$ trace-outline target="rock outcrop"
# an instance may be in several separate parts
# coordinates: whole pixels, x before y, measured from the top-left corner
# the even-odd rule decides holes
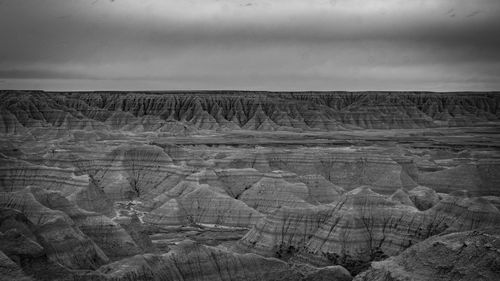
[[[415,205],[413,201],[411,200],[410,195],[406,191],[402,189],[397,189],[388,199],[391,201],[404,205],[415,207]],[[418,208],[421,209],[422,211],[422,208]]]
[[[292,149],[263,148],[250,153],[241,153],[233,155],[219,165],[236,168],[253,168],[264,173],[279,170],[291,172],[299,176],[320,175],[328,181],[343,188],[349,190],[362,185],[371,185],[375,191],[389,195],[399,188],[409,189],[418,186],[413,179],[417,177],[415,166],[411,159],[395,159],[390,155],[353,150],[323,149],[308,149],[304,148]]]
[[[270,213],[284,206],[293,207],[309,207],[311,204],[306,201],[309,196],[309,189],[304,183],[292,183],[285,181],[279,172],[275,173],[266,173],[261,179],[245,191],[239,196],[239,199],[258,211],[265,214]]]
[[[156,197],[149,205],[149,211],[144,218],[145,222],[152,225],[162,227],[176,225],[185,225],[191,223],[211,224],[216,225],[244,227],[248,227],[256,223],[263,216],[258,211],[250,207],[242,201],[236,199],[226,194],[225,190],[219,187],[199,183],[200,179],[198,174],[193,174],[182,181],[168,191]]]
[[[262,178],[263,174],[255,169],[251,168],[237,169],[231,168],[226,169],[219,169],[215,171],[224,188],[229,195],[235,198],[239,197],[243,192],[249,188],[255,183]]]
[[[462,164],[456,166],[433,172],[420,173],[417,180],[420,185],[428,186],[439,192],[443,192],[447,193],[458,190],[467,190],[476,196],[487,195],[492,195],[499,196],[500,192],[497,187],[500,182],[500,173],[497,172],[500,170],[500,161],[497,159],[480,159],[480,160]]]
[[[41,246],[45,249],[45,253],[51,261],[75,269],[94,269],[110,260],[101,249],[77,227],[68,215],[61,211],[53,210],[46,207],[36,200],[33,194],[26,190],[16,192],[0,193],[0,207],[15,209],[23,213],[29,219],[30,223],[36,226],[32,231],[31,236],[36,236]]]
[[[337,200],[330,204],[312,208],[283,208],[267,216],[253,227],[239,242],[235,249],[244,252],[251,251],[265,256],[290,257],[299,260],[304,260],[317,265],[341,264],[355,273],[363,269],[369,261],[396,255],[410,246],[436,234],[454,231],[463,231],[483,227],[494,226],[500,222],[500,211],[484,199],[464,196],[450,196],[426,211],[420,211],[414,207],[396,202],[372,191],[367,187],[361,187],[347,193]]]
[[[433,189],[423,186],[417,186],[408,192],[409,197],[411,201],[419,210],[426,210],[432,207],[438,203],[439,202],[439,198],[437,194]]]
[[[328,181],[324,177],[320,175],[304,175],[297,178],[301,181],[308,186],[309,194],[308,201],[321,204],[333,202],[340,195],[346,191],[343,188]]]
[[[337,130],[359,128],[371,129],[414,128],[427,128],[441,126],[469,126],[498,120],[498,95],[492,93],[360,92],[281,93],[259,92],[220,92],[135,93],[131,92],[115,93],[96,92],[88,93],[65,93],[2,91],[0,97],[3,101],[1,109],[0,132],[11,134],[22,133],[27,130],[37,133],[34,129],[47,128],[66,130],[105,130],[162,131],[184,134],[194,130],[215,130],[240,128],[250,130]]]
[[[105,216],[100,214],[83,210],[79,208],[74,204],[70,202],[58,192],[51,191],[47,191],[41,188],[29,187],[30,191],[34,196],[36,200],[46,207],[52,210],[58,210],[69,216],[74,223],[76,227],[92,240],[109,258],[114,259],[121,258],[141,253],[142,249],[138,246],[128,232],[117,223]]]
[[[28,186],[36,185],[45,189],[59,192],[71,201],[77,203],[80,207],[90,211],[97,211],[106,214],[110,214],[112,210],[107,195],[103,192],[101,188],[97,187],[88,175],[77,175],[75,168],[63,168],[40,165],[33,164],[25,161],[8,158],[2,158],[0,155],[0,191],[5,192],[11,192],[21,190]]]
[[[347,281],[352,279],[349,273],[340,267],[310,270],[305,277],[301,271],[293,269],[286,263],[277,259],[263,257],[253,254],[237,254],[219,248],[201,245],[191,241],[183,241],[166,254],[160,255],[139,255],[103,266],[97,271],[103,275],[103,280],[187,280],[264,280],[321,280],[313,278],[328,274],[329,280],[336,281]]]
[[[359,273],[358,280],[498,279],[498,246],[500,163],[496,141],[500,117],[500,96],[495,93],[360,92],[290,92],[284,93],[227,91],[155,92],[78,92],[0,91],[0,264],[0,279],[16,280],[107,281],[152,280],[350,280]],[[479,276],[472,268],[475,264],[485,275]]]
[[[452,280],[500,280],[500,231],[500,229],[482,229],[432,237],[409,248],[397,256],[378,262],[373,262],[368,270],[358,275],[354,280],[359,281],[394,281],[413,280],[417,281]]]
[[[61,251],[62,249],[56,245],[47,243],[54,243],[55,241],[47,241],[45,235],[40,233],[47,232],[39,229],[41,226],[33,224],[24,214],[14,209],[4,208],[0,208],[0,268],[2,272],[1,280],[38,280],[42,281],[63,280],[98,280],[93,278],[95,266],[85,269],[77,266],[69,267],[67,261],[65,264],[53,259],[51,252],[55,250]],[[86,257],[78,256],[84,254],[79,246],[66,251],[72,252],[71,260],[78,259],[82,260]],[[67,231],[62,230],[60,234],[65,235],[68,240],[71,240]],[[102,264],[103,261],[93,260]],[[56,237],[57,233],[52,234]]]
[[[105,159],[101,160],[102,166],[93,177],[96,183],[104,188],[104,191],[109,198],[113,200],[125,200],[143,196],[148,193],[158,190],[163,191],[164,189],[172,186],[172,182],[178,182],[183,175],[179,175],[178,170],[170,166],[172,160],[161,148],[154,146],[134,146],[128,145],[119,147],[107,155]]]

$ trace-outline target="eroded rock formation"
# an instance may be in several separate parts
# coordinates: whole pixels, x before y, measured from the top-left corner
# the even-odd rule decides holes
[[[221,92],[100,92],[58,93],[35,91],[0,91],[0,279],[17,280],[127,281],[134,280],[351,280],[354,274],[358,280],[455,280],[498,279],[498,230],[487,229],[500,224],[499,199],[500,170],[497,137],[500,112],[499,93],[322,92],[318,93]],[[477,266],[485,274],[478,276],[471,266]]]
[[[337,130],[357,128],[374,128],[378,129],[401,128],[427,128],[439,126],[464,126],[498,120],[498,96],[492,93],[454,93],[366,92],[360,93],[338,92],[306,93],[230,92],[124,93],[73,93],[15,92],[8,91],[0,93],[0,97],[3,101],[0,128],[2,133],[20,134],[25,132],[27,128],[58,128],[62,130],[86,130],[115,129],[137,131],[169,131],[177,134],[197,130],[215,130],[240,128],[251,130]]]
[[[426,211],[420,211],[414,207],[396,202],[372,191],[367,187],[361,187],[347,193],[331,204],[310,208],[282,208],[263,219],[239,242],[236,249],[244,252],[248,251],[267,256],[290,257],[300,260],[306,260],[318,265],[341,264],[356,273],[366,266],[366,262],[398,254],[406,248],[431,236],[448,231],[461,231],[490,226],[494,226],[500,222],[500,211],[484,199],[478,198],[470,198],[465,195],[447,197]]]
[[[183,241],[168,253],[161,255],[140,255],[103,266],[97,271],[103,274],[103,280],[200,280],[306,280],[320,280],[314,277],[328,274],[329,280],[337,281],[352,280],[350,274],[340,267],[335,268],[313,269],[309,270],[304,279],[301,271],[292,269],[284,262],[277,259],[263,257],[253,254],[238,254],[214,247],[204,246],[191,241]]]
[[[493,229],[477,230],[454,233],[442,236],[435,236],[413,246],[403,252],[399,255],[386,260],[372,263],[369,270],[358,275],[354,280],[359,281],[378,281],[427,280],[496,280],[500,278],[500,252],[500,229]]]

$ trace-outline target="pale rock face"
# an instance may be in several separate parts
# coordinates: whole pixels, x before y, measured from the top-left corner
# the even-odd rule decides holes
[[[293,266],[296,271],[300,272],[304,276],[302,280],[305,281],[328,281],[332,280],[345,281],[351,281],[352,279],[351,275],[346,269],[341,266],[336,265],[334,266],[330,266],[319,268],[314,267],[306,264],[294,264]]]
[[[183,225],[194,223],[211,224],[229,226],[248,227],[256,223],[263,216],[258,211],[250,207],[242,201],[235,199],[227,194],[225,190],[219,187],[206,184],[199,184],[200,179],[207,182],[206,173],[196,173],[189,176],[168,191],[154,198],[153,202],[149,208],[152,211],[145,215],[144,221],[149,224],[160,227],[179,225]]]
[[[451,167],[440,171],[421,173],[418,177],[418,184],[432,188],[438,192],[443,192],[448,193],[459,190],[467,190],[476,196],[487,195],[499,196],[500,192],[497,187],[500,182],[500,173],[498,172],[500,168],[500,161],[497,159],[482,159],[474,163],[461,164],[455,167]]]
[[[199,223],[214,224],[228,226],[242,226],[247,227],[256,223],[262,216],[259,212],[251,208],[244,203],[225,194],[222,194],[214,191],[207,186],[201,186],[201,187],[192,192],[189,193],[179,199],[180,203],[185,211],[193,222]]]
[[[164,204],[150,212],[146,213],[143,219],[143,221],[147,224],[162,227],[168,226],[172,226],[185,225],[189,223],[187,214],[180,205],[177,199],[171,199]]]
[[[355,277],[354,281],[393,281],[414,280],[418,281],[451,280],[500,280],[500,274],[498,270],[500,266],[500,232],[497,228],[454,233],[442,236],[434,236],[409,248],[397,256],[392,257],[386,260],[372,263],[369,269]]]
[[[81,192],[87,188],[89,184],[89,176],[76,176],[73,169],[65,169],[32,164],[25,161],[9,159],[0,157],[0,176],[2,180],[0,182],[0,191],[5,192],[16,191],[21,190],[25,187],[31,185],[38,185],[48,189],[61,191],[66,196],[76,196],[75,193]]]
[[[290,183],[284,180],[281,173],[266,173],[261,179],[240,195],[239,199],[251,207],[262,213],[268,214],[284,206],[291,207],[300,207],[304,208],[312,206],[306,201],[309,197],[309,189],[304,183]]]
[[[160,188],[162,184],[169,183],[169,177],[171,175],[168,165],[172,164],[172,160],[161,148],[154,146],[122,146],[111,152],[108,156],[108,164],[95,174],[94,178],[99,185],[104,187],[104,192],[113,200],[123,200],[141,196],[153,189]]]

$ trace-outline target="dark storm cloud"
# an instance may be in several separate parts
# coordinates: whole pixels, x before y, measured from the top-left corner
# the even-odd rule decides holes
[[[83,1],[48,0],[44,1],[3,1],[0,6],[0,34],[7,39],[0,46],[0,78],[14,87],[35,85],[57,88],[70,82],[78,88],[109,87],[123,87],[125,80],[130,80],[145,88],[230,88],[297,89],[368,89],[372,88],[399,89],[432,89],[439,90],[469,88],[483,89],[498,88],[500,83],[495,73],[500,73],[500,38],[494,34],[500,34],[500,1],[425,0],[405,1],[394,0],[283,1],[155,1],[151,0]]]

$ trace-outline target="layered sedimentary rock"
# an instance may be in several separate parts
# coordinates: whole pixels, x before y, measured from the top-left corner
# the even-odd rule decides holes
[[[52,190],[57,191],[86,210],[102,212],[102,213],[109,214],[111,210],[108,198],[101,189],[94,184],[88,175],[77,175],[75,168],[61,168],[42,165],[36,165],[25,161],[8,158],[2,158],[0,155],[0,190],[4,192],[18,191],[23,189],[28,186],[34,185],[42,187],[47,190]]]
[[[176,199],[170,199],[155,209],[145,214],[143,221],[148,224],[157,226],[161,227],[172,226],[184,225],[192,223],[189,219],[188,215]]]
[[[369,184],[378,192],[390,194],[399,188],[412,188],[418,186],[413,179],[417,177],[412,159],[395,159],[390,155],[353,150],[321,149],[303,149],[263,149],[250,153],[241,153],[233,156],[219,165],[238,168],[253,168],[262,172],[267,172],[275,170],[282,170],[292,172],[300,176],[313,175],[319,175],[334,184],[347,189],[351,189],[361,185]]]
[[[159,226],[184,225],[190,223],[194,223],[211,224],[229,226],[242,226],[247,227],[252,225],[258,221],[262,216],[259,212],[253,209],[243,202],[235,199],[227,194],[224,189],[206,184],[200,184],[200,174],[193,174],[182,181],[168,191],[156,197],[148,206],[151,211],[145,215],[144,221],[149,224]]]
[[[269,213],[284,206],[293,207],[309,207],[311,204],[306,201],[309,196],[309,189],[304,183],[292,183],[285,181],[279,172],[274,172],[272,173],[266,173],[263,178],[254,184],[239,196],[239,199],[244,202],[249,206],[263,213]]]
[[[117,223],[105,216],[100,214],[83,210],[79,208],[74,204],[69,201],[58,192],[51,191],[47,191],[41,188],[31,187],[30,191],[34,196],[36,200],[46,207],[54,210],[58,210],[68,215],[78,228],[94,242],[109,258],[116,259],[141,253],[142,249],[138,246],[128,232]]]
[[[228,194],[235,198],[239,197],[243,192],[249,188],[255,183],[262,178],[263,174],[255,169],[251,168],[237,169],[231,168],[226,169],[219,169],[215,171],[224,188]]]
[[[179,198],[180,203],[188,215],[189,219],[194,222],[231,226],[250,226],[257,222],[262,216],[259,212],[253,209],[243,202],[235,199],[225,194],[222,194],[213,190],[207,186],[201,186],[201,187]]]
[[[133,240],[136,245],[141,249],[141,252],[145,252],[150,253],[157,252],[158,250],[153,243],[149,236],[150,233],[148,231],[137,214],[134,214],[130,216],[114,218],[113,221],[117,222],[130,236]]]
[[[487,195],[492,195],[499,196],[500,192],[497,188],[500,182],[500,161],[497,159],[483,159],[469,163],[463,164],[438,171],[433,172],[421,173],[418,177],[418,183],[422,185],[430,187],[434,189],[438,192],[443,192],[448,193],[457,190],[467,190],[476,196]]]
[[[339,195],[345,192],[343,188],[328,181],[324,177],[320,175],[305,175],[297,178],[302,182],[307,185],[309,192],[308,201],[321,204],[333,202]]]
[[[96,183],[104,188],[104,191],[111,200],[120,200],[129,199],[142,196],[147,193],[152,192],[156,189],[163,191],[164,189],[172,186],[172,182],[177,182],[179,179],[178,171],[169,165],[173,163],[171,159],[161,148],[154,146],[140,146],[125,145],[117,148],[107,155],[105,159],[101,160],[102,166],[93,177]]]
[[[105,263],[109,260],[103,251],[89,238],[78,228],[68,215],[61,211],[49,209],[36,200],[33,194],[27,190],[23,190],[16,192],[0,193],[0,207],[15,209],[23,213],[35,227],[31,235],[35,235],[45,250],[45,253],[51,261],[58,263],[70,268],[93,269]]]
[[[498,93],[394,93],[376,92],[354,93],[343,92],[301,93],[236,92],[58,93],[0,91],[0,134],[5,137],[0,142],[0,274],[12,279],[61,280],[351,280],[350,272],[357,273],[368,267],[370,262],[397,255],[430,237],[498,225],[500,221],[497,200],[500,170],[494,143],[486,143],[495,136],[500,116]],[[398,260],[396,265],[373,267],[366,276],[380,277],[413,270]],[[422,271],[422,279],[435,273],[430,265],[404,257]],[[444,264],[434,276],[448,278],[448,262],[445,258]],[[217,247],[210,247],[191,242],[180,242],[187,236]],[[496,265],[493,257],[486,255],[478,264]],[[471,126],[471,133],[463,137],[454,133],[466,130],[455,126]],[[419,257],[432,256],[426,247]],[[449,254],[463,260],[458,251]],[[487,242],[476,251],[486,251]],[[246,228],[252,228],[241,240]],[[478,133],[485,137],[473,139]]]
[[[252,254],[237,254],[218,248],[201,245],[191,241],[184,241],[177,245],[168,253],[161,255],[140,255],[104,266],[98,270],[102,275],[102,280],[187,280],[294,280],[312,280],[303,278],[303,273],[293,269],[284,262],[277,259],[267,258]],[[340,268],[332,269],[328,268],[323,270],[329,273],[329,280],[336,281],[352,280],[350,274]],[[308,277],[313,277],[322,274],[319,269],[309,272]]]
[[[413,246],[396,256],[383,261],[373,262],[368,270],[358,275],[354,280],[359,281],[392,281],[413,280],[417,281],[450,280],[500,280],[500,232],[498,228],[454,233],[442,236],[435,236]]]
[[[76,196],[76,193],[83,191],[89,186],[89,177],[85,175],[77,176],[75,173],[74,169],[66,169],[32,164],[25,161],[9,158],[0,157],[0,187],[2,192],[18,191],[29,185],[35,185],[42,186],[48,189],[61,191],[66,196]]]
[[[83,210],[57,192],[35,187],[30,187],[19,192],[1,193],[0,205],[4,208],[12,208],[24,213],[34,226],[34,230],[24,231],[28,233],[34,232],[37,237],[41,237],[41,241],[46,253],[52,261],[61,263],[72,268],[92,268],[107,261],[108,257],[112,259],[121,258],[141,253],[152,249],[151,242],[147,236],[141,235],[140,230],[129,223],[126,228],[130,230],[130,234],[122,226],[104,215]],[[63,237],[59,233],[64,233]]]
[[[358,93],[338,92],[304,93],[229,92],[111,93],[100,92],[88,93],[56,93],[3,91],[0,96],[3,101],[0,128],[1,133],[22,133],[24,128],[55,128],[67,130],[100,130],[115,129],[138,131],[170,131],[176,133],[185,133],[191,130],[209,130],[242,128],[252,130],[281,130],[289,128],[303,130],[337,130],[347,128],[375,128],[379,129],[400,128],[426,128],[440,126],[461,126],[498,121],[498,96],[493,93],[458,93],[362,92]]]
[[[408,247],[431,236],[448,231],[460,231],[496,225],[500,222],[500,212],[486,200],[479,198],[470,198],[464,195],[458,196],[450,196],[426,211],[420,211],[413,207],[390,200],[366,187],[361,187],[349,192],[331,204],[313,208],[303,209],[283,208],[271,214],[256,224],[254,228],[241,239],[236,249],[242,251],[249,251],[268,256],[289,256],[321,265],[340,264],[355,272],[361,270],[368,261],[398,254]]]
[[[247,252],[251,252],[266,256],[288,257],[294,254],[297,249],[301,248],[327,219],[330,215],[331,211],[329,206],[322,205],[320,206],[312,206],[308,208],[293,208],[283,207],[268,215],[257,223],[239,242],[236,246],[236,251]]]
[[[13,178],[18,180],[5,183],[6,186],[22,187],[42,181],[41,185],[54,190],[71,189],[80,189],[79,193],[72,197],[83,209],[107,213],[106,207],[112,206],[113,201],[134,199],[139,197],[148,200],[168,190],[193,171],[193,169],[174,165],[169,155],[161,147],[136,143],[120,145],[113,144],[108,147],[102,145],[98,147],[97,152],[79,146],[61,145],[61,150],[69,152],[50,153],[41,160],[36,159],[30,161],[46,163],[53,166],[35,165],[28,163],[15,165],[13,169],[12,161],[22,162],[23,161],[6,159],[3,163],[5,167],[6,181]],[[71,179],[76,178],[86,181],[75,187]],[[26,171],[34,170],[34,175],[32,181]]]

